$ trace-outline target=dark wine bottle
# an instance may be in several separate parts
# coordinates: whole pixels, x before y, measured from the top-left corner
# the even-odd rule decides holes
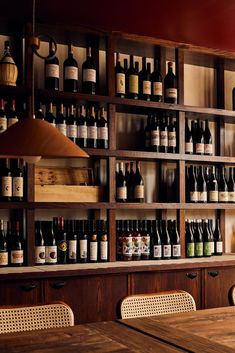
[[[234,178],[233,169],[231,166],[229,169],[229,177],[227,185],[228,187],[228,202],[233,203],[235,202],[235,185]]]
[[[119,164],[119,171],[116,182],[116,193],[117,191],[116,200],[118,202],[126,202],[127,200],[127,185],[126,180],[124,174],[124,164],[125,163],[121,162]]]
[[[170,259],[172,255],[171,248],[171,240],[168,232],[167,225],[167,221],[165,220],[160,220],[160,230],[162,238],[161,237],[162,247],[162,257],[164,260],[169,259]]]
[[[48,89],[58,91],[59,89],[59,61],[57,57],[56,55],[55,57],[55,50],[54,45],[52,41],[50,41],[49,44],[49,55],[53,58],[46,59],[45,62],[45,88]]]
[[[189,169],[189,201],[192,202],[198,202],[199,198],[198,193],[198,186],[197,181],[194,170],[194,167],[191,165]]]
[[[172,224],[167,228],[170,229],[170,236],[172,247],[171,253],[173,259],[179,259],[181,256],[181,247],[179,234],[177,229],[176,220],[172,220],[168,221],[168,224]]]
[[[93,263],[98,261],[98,239],[97,228],[95,222],[95,220],[90,220],[89,223],[89,262],[91,262]]]
[[[223,241],[220,229],[220,226],[219,219],[216,219],[216,224],[215,229],[213,235],[214,240],[215,244],[215,250],[214,254],[215,256],[219,256],[223,254]]]
[[[5,104],[4,99],[1,98],[0,101],[0,133],[4,132],[7,128],[7,120],[5,108]]]
[[[160,133],[160,152],[168,153],[168,128],[166,119],[164,115],[161,116]]]
[[[74,106],[75,105],[71,104],[68,110],[67,125],[67,136],[72,142],[76,143],[77,139],[77,124],[76,117],[74,111]]]
[[[18,119],[15,106],[15,99],[12,99],[11,101],[10,108],[7,118],[7,128],[8,128],[13,125],[17,122],[18,122]]]
[[[24,173],[23,168],[22,168],[20,163],[20,159],[12,159],[11,162],[12,182],[12,200],[17,201],[23,201],[24,197]]]
[[[138,221],[136,220],[131,220],[130,223],[130,231],[132,234],[132,260],[136,261],[141,260],[141,248],[142,244],[141,243],[142,239],[139,227],[138,226]]]
[[[54,235],[53,222],[49,221],[48,221],[45,228],[45,263],[49,265],[56,264],[57,262],[57,249],[56,240]]]
[[[87,147],[88,130],[87,125],[86,111],[84,105],[82,105],[80,109],[80,115],[77,122],[77,144],[81,147]]]
[[[68,47],[68,56],[63,65],[64,73],[64,91],[67,92],[77,92],[78,90],[78,65],[76,60],[74,59],[73,54],[73,48],[72,44],[69,44]]]
[[[98,148],[107,149],[108,147],[108,124],[105,115],[105,111],[103,107],[100,110],[99,120],[97,124],[98,131],[97,136],[98,134],[98,138],[97,142]]]
[[[84,263],[86,263],[88,260],[88,221],[86,220],[82,220],[80,221],[79,234],[79,238],[78,236],[79,242],[79,262]]]
[[[208,120],[205,121],[204,139],[204,154],[207,155],[213,155],[213,142],[211,133],[209,127]]]
[[[149,260],[150,258],[150,254],[151,246],[150,241],[151,243],[150,234],[150,230],[149,221],[145,220],[139,220],[138,222],[139,226],[139,230],[141,234],[141,259],[144,260]]]
[[[12,199],[12,175],[11,171],[9,167],[9,159],[1,159],[0,176],[1,174],[1,197],[2,201],[11,201]]]
[[[96,65],[92,57],[91,51],[91,47],[88,48],[87,58],[85,62],[83,63],[82,68],[82,92],[88,94],[96,94]]]
[[[173,116],[174,115],[170,113],[169,116],[168,134],[168,152],[171,153],[176,153],[177,142],[177,138],[176,127],[174,123]]]
[[[150,126],[151,131],[150,132],[150,145],[151,151],[158,152],[160,151],[160,128],[157,114],[155,113],[152,118],[152,122]]]
[[[6,236],[4,228],[4,222],[1,218],[0,223],[0,267],[4,267],[8,266],[8,250]]]
[[[139,89],[139,78],[138,73],[134,66],[133,59],[134,61],[133,55],[130,55],[130,63],[129,68],[127,71],[126,76],[128,89],[127,92],[127,97],[133,99],[138,99]]]
[[[117,261],[123,260],[122,259],[122,237],[124,230],[124,221],[122,220],[116,220],[116,249]]]
[[[197,132],[197,121],[195,120],[191,120],[191,131],[193,143],[193,153],[196,153],[196,148]]]
[[[89,119],[88,117],[87,126],[87,144],[89,148],[97,148],[98,129],[97,128],[97,119],[96,119],[94,106],[92,106],[90,110]]]
[[[140,172],[140,162],[138,161],[136,161],[136,170],[134,180],[134,201],[137,202],[144,202],[145,197],[144,184],[144,180]]]
[[[132,259],[132,250],[133,246],[132,239],[132,234],[130,231],[130,222],[129,220],[125,220],[124,223],[124,231],[122,237],[122,260],[125,261],[131,261]]]
[[[98,234],[98,245],[99,253],[98,258],[100,262],[107,262],[108,260],[108,241],[107,226],[107,222],[104,220],[100,220],[100,224]]]
[[[59,131],[66,136],[67,136],[67,130],[66,119],[64,115],[64,105],[61,103],[59,107],[56,119],[56,126]]]
[[[154,64],[154,70],[151,75],[151,84],[152,86],[151,91],[152,95],[151,98],[153,101],[160,102],[162,101],[163,90],[162,87],[162,76],[159,69],[159,63],[158,59],[155,59]]]
[[[145,132],[145,150],[150,151],[151,149],[151,117],[153,117],[149,114],[147,118],[147,124],[146,124],[144,132]]]
[[[12,237],[11,247],[10,252],[10,262],[11,266],[22,266],[24,263],[24,254],[23,243],[21,238],[20,229],[20,225],[19,221],[15,221],[14,224],[12,231],[13,232]]]
[[[224,166],[221,166],[220,171],[220,176],[218,184],[218,201],[223,203],[228,202],[228,188],[227,183],[225,177],[225,170]]]
[[[204,177],[203,168],[202,166],[199,166],[199,171],[197,180],[198,188],[198,202],[207,202],[207,187],[206,182]]]
[[[127,201],[130,202],[134,202],[134,194],[135,178],[134,168],[134,164],[131,160],[130,165],[130,175],[126,185],[127,185]]]
[[[168,62],[168,71],[164,79],[164,102],[166,103],[177,104],[177,79],[173,72],[173,64],[172,62]]]
[[[195,245],[194,238],[191,226],[191,220],[186,219],[185,235],[186,243],[186,256],[187,258],[191,258],[195,257]]]
[[[203,255],[203,244],[202,231],[200,226],[201,220],[199,219],[197,219],[194,233],[195,249],[195,257],[202,257]]]
[[[151,96],[151,80],[150,71],[147,69],[146,64],[146,57],[142,57],[142,69],[139,73],[139,93],[140,99],[146,100],[149,101]]]
[[[43,234],[42,229],[42,222],[40,221],[36,221],[35,224],[35,265],[41,265],[45,264],[45,246]]]
[[[153,220],[152,223],[152,259],[157,260],[161,260],[162,258],[162,244],[159,232],[158,220]]]
[[[203,256],[206,257],[210,257],[211,255],[211,246],[210,241],[211,243],[211,236],[208,227],[208,221],[206,218],[203,223]]]
[[[120,59],[120,55],[118,52],[116,55],[115,78],[115,92],[116,96],[123,98],[125,97],[126,91],[126,80],[125,71],[123,67],[121,65]]]
[[[209,195],[208,200],[210,202],[218,202],[219,200],[218,183],[215,174],[215,168],[214,166],[212,167],[211,176],[208,185],[209,192],[208,197]]]
[[[75,227],[74,220],[68,220],[67,238],[68,248],[68,263],[76,263],[77,261],[77,247],[78,249],[77,242],[78,244],[77,238],[77,234],[75,230]]]
[[[200,155],[204,154],[204,138],[203,129],[200,123],[199,118],[197,121],[196,139],[196,143],[195,150],[196,154],[200,154]]]
[[[56,225],[54,230],[57,246],[57,260],[59,264],[66,264],[67,262],[68,250],[67,235],[64,228],[64,218],[62,217],[58,217],[57,221],[57,225]]]
[[[46,116],[45,115],[45,120],[49,123],[54,127],[56,127],[56,119],[53,113],[53,104],[50,102],[47,107]]]
[[[193,152],[193,140],[191,130],[189,126],[188,118],[186,118],[185,121],[185,153],[188,154],[192,154]]]

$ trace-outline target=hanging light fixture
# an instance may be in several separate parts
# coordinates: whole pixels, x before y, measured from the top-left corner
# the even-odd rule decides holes
[[[49,123],[44,120],[35,119],[34,110],[34,97],[35,93],[34,80],[34,54],[35,54],[44,59],[37,51],[40,45],[40,41],[38,37],[35,37],[35,0],[33,0],[33,21],[32,36],[30,39],[31,47],[33,52],[32,57],[32,111],[27,118],[19,120],[18,122],[8,128],[7,130],[0,134],[0,158],[22,158],[29,163],[37,163],[42,157],[49,158],[89,157],[88,154],[70,140]]]

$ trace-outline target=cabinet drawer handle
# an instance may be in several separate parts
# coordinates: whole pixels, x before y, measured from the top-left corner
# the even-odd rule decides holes
[[[37,288],[38,285],[34,283],[30,283],[30,284],[21,285],[20,288],[24,291],[30,291],[36,288]]]
[[[189,279],[193,279],[197,277],[197,273],[187,273],[186,275]]]
[[[208,274],[212,277],[217,277],[219,274],[219,272],[217,271],[209,271]]]
[[[52,287],[58,289],[63,288],[66,284],[66,282],[64,281],[60,281],[62,282],[56,282],[52,284]]]

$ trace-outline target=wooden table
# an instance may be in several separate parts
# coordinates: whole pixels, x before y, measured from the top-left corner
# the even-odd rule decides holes
[[[25,332],[6,334],[0,335],[0,352],[3,353],[75,353],[89,353],[93,352],[100,353],[173,353],[185,352],[184,349],[177,348],[167,343],[162,342],[155,338],[149,337],[117,322],[100,322],[90,324],[78,325],[73,327]]]
[[[217,353],[235,352],[235,307],[226,307],[224,308],[220,308],[201,310],[195,312],[165,315],[141,318],[119,320],[119,322],[146,335],[146,337],[151,337],[172,344],[172,346],[184,349],[189,352],[202,353]]]

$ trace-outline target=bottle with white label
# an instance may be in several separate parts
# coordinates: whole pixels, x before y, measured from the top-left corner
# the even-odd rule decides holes
[[[94,59],[92,58],[91,47],[89,47],[88,50],[87,54],[87,58],[85,62],[83,63],[82,68],[82,92],[88,94],[96,94],[96,83],[97,79],[96,77],[97,73],[96,70],[96,65]]]
[[[4,267],[8,266],[8,248],[7,244],[5,231],[4,228],[4,222],[1,218],[0,223],[0,267]]]
[[[160,126],[158,116],[155,112],[151,120],[150,131],[150,147],[151,151],[155,152],[159,152],[160,150]]]
[[[99,221],[98,230],[98,239],[99,245],[98,243],[99,253],[99,261],[102,262],[107,262],[108,260],[108,240],[107,229],[107,225],[106,221],[102,220]]]
[[[64,115],[64,105],[61,103],[59,107],[59,108],[56,119],[56,126],[59,131],[64,135],[67,136],[67,130],[66,119]]]
[[[198,202],[199,198],[198,191],[198,187],[197,180],[195,175],[194,166],[191,165],[189,169],[189,184],[188,188],[189,192],[189,201],[194,203]]]
[[[42,231],[42,222],[40,221],[36,221],[35,224],[35,265],[41,265],[45,264],[45,248],[44,237]]]
[[[204,177],[203,168],[202,166],[199,166],[199,170],[197,179],[198,189],[198,202],[207,202],[207,187],[206,182]]]
[[[11,161],[12,181],[12,200],[17,201],[23,201],[24,197],[24,172],[20,159],[12,159]]]
[[[191,130],[189,126],[189,123],[188,118],[185,118],[185,153],[188,154],[193,154],[193,139]]]
[[[10,252],[10,265],[13,266],[22,266],[24,263],[24,252],[22,238],[20,232],[20,226],[19,221],[16,221],[14,224],[12,231],[12,238]]]
[[[55,57],[55,49],[54,44],[51,40],[49,43],[49,52],[50,58],[45,60],[45,88],[48,89],[58,91],[59,89],[59,61],[57,57],[56,55]]]
[[[12,99],[11,101],[10,108],[7,118],[7,128],[8,128],[17,122],[18,122],[18,118],[16,112],[15,103],[15,99]]]
[[[126,179],[124,175],[124,164],[125,163],[121,162],[119,164],[119,171],[116,178],[116,201],[119,202],[126,202],[127,200],[127,183]]]
[[[89,262],[91,262],[93,263],[98,261],[98,239],[97,228],[94,220],[90,220],[89,223]]]
[[[163,92],[162,77],[161,73],[159,69],[159,60],[157,59],[155,59],[154,64],[154,70],[151,75],[151,100],[158,102],[161,102],[162,100]]]
[[[63,65],[64,73],[64,91],[67,92],[77,92],[78,90],[78,66],[77,62],[73,56],[73,48],[72,44],[69,44],[68,47],[68,56]]]
[[[158,220],[153,220],[152,223],[151,234],[152,232],[152,259],[157,260],[161,260],[162,258],[162,244],[160,236],[158,224]]]
[[[221,166],[220,171],[220,176],[218,184],[219,198],[219,200],[217,201],[224,203],[228,202],[228,188],[227,183],[225,177],[225,170],[224,166]]]
[[[159,226],[161,236],[162,246],[162,258],[166,260],[166,259],[170,259],[172,255],[171,240],[168,232],[167,225],[167,221],[165,220],[160,220],[160,228]]]
[[[141,234],[141,260],[149,260],[151,255],[150,256],[151,250],[151,243],[150,245],[151,238],[150,240],[151,234],[151,226],[150,222],[152,221],[142,220],[138,220],[139,228],[139,230]]]
[[[177,137],[176,126],[176,122],[174,120],[173,114],[170,113],[168,119],[169,120],[168,127],[168,152],[171,153],[176,153],[177,143]]]
[[[147,64],[149,64],[147,67],[146,64],[146,57],[142,57],[142,69],[139,73],[139,93],[140,99],[150,101],[151,93],[151,82],[150,67],[149,67],[150,63]]]
[[[67,136],[72,142],[76,143],[77,139],[77,123],[75,113],[75,109],[73,104],[71,104],[68,109],[67,122]]]
[[[130,231],[132,234],[132,260],[136,261],[141,260],[142,241],[142,238],[138,223],[138,221],[136,220],[130,220]]]
[[[77,120],[77,138],[76,143],[81,147],[87,147],[88,130],[87,123],[86,110],[83,104],[80,108],[80,114]]]
[[[166,118],[163,114],[161,117],[160,130],[160,152],[168,153],[168,128]]]
[[[88,260],[88,221],[86,220],[81,220],[79,223],[79,232],[78,236],[79,244],[79,256],[78,258],[79,262],[84,263],[86,263]]]
[[[214,255],[219,256],[221,256],[223,253],[223,241],[220,229],[220,224],[219,219],[216,219],[216,223],[213,235],[214,240],[215,244],[215,250]]]
[[[75,230],[75,227],[74,220],[68,220],[67,223],[67,234],[68,252],[68,263],[76,263],[77,261],[77,234]]]
[[[203,256],[206,257],[210,257],[212,255],[211,250],[212,248],[210,242],[211,244],[211,236],[208,227],[208,221],[206,218],[203,222],[203,235],[202,233],[203,239]]]
[[[196,135],[196,139],[195,144],[196,142],[195,148],[195,152],[200,155],[204,154],[204,136],[203,125],[203,121],[199,121],[199,118],[197,121]]]
[[[5,104],[4,99],[1,98],[0,101],[0,133],[4,132],[7,128],[7,119],[5,109]]]
[[[213,142],[212,137],[209,126],[208,120],[205,121],[204,139],[204,154],[207,155],[213,155]]]
[[[168,71],[164,79],[164,102],[166,103],[177,104],[177,79],[174,73],[173,72],[173,64],[172,62],[168,62]]]
[[[53,222],[49,221],[47,221],[43,230],[44,230],[44,234],[45,250],[45,263],[48,265],[52,265],[57,263],[57,247],[55,237],[54,238]]]
[[[228,185],[228,202],[233,203],[235,202],[235,185],[234,178],[233,169],[231,166],[229,169],[229,177],[227,185]]]
[[[172,245],[171,254],[173,255],[171,255],[173,259],[177,259],[181,258],[181,250],[180,237],[177,229],[176,220],[168,220],[168,230],[171,241],[171,247]]]
[[[121,65],[120,58],[120,54],[118,53],[116,53],[116,57],[115,76],[115,95],[118,97],[124,98],[125,96],[126,90],[126,80],[125,71],[123,67]]]
[[[134,202],[144,202],[145,198],[144,181],[144,180],[140,172],[140,162],[138,161],[136,161],[136,171],[134,177]]]
[[[131,261],[132,259],[132,250],[133,246],[132,239],[132,233],[130,232],[129,221],[130,220],[124,220],[124,231],[122,235],[122,260],[125,261]]]
[[[127,85],[127,97],[131,99],[138,99],[139,91],[139,77],[138,72],[134,66],[134,59],[133,55],[130,55],[130,64],[128,69],[126,73]]]
[[[1,159],[1,166],[0,170],[1,178],[1,200],[4,201],[11,201],[12,199],[12,175],[11,171],[9,167],[9,159]]]
[[[218,202],[219,200],[218,183],[215,174],[215,166],[213,166],[212,169],[210,179],[208,183],[208,187],[209,191],[208,196],[208,201],[214,203]]]
[[[97,128],[98,129],[97,136],[98,136],[97,143],[97,147],[100,148],[107,149],[108,147],[108,124],[105,115],[105,111],[103,106],[99,111],[98,113],[98,117]]]
[[[87,144],[89,148],[97,148],[98,130],[97,125],[97,121],[95,113],[95,109],[93,105],[90,110],[90,111],[87,123]]]

